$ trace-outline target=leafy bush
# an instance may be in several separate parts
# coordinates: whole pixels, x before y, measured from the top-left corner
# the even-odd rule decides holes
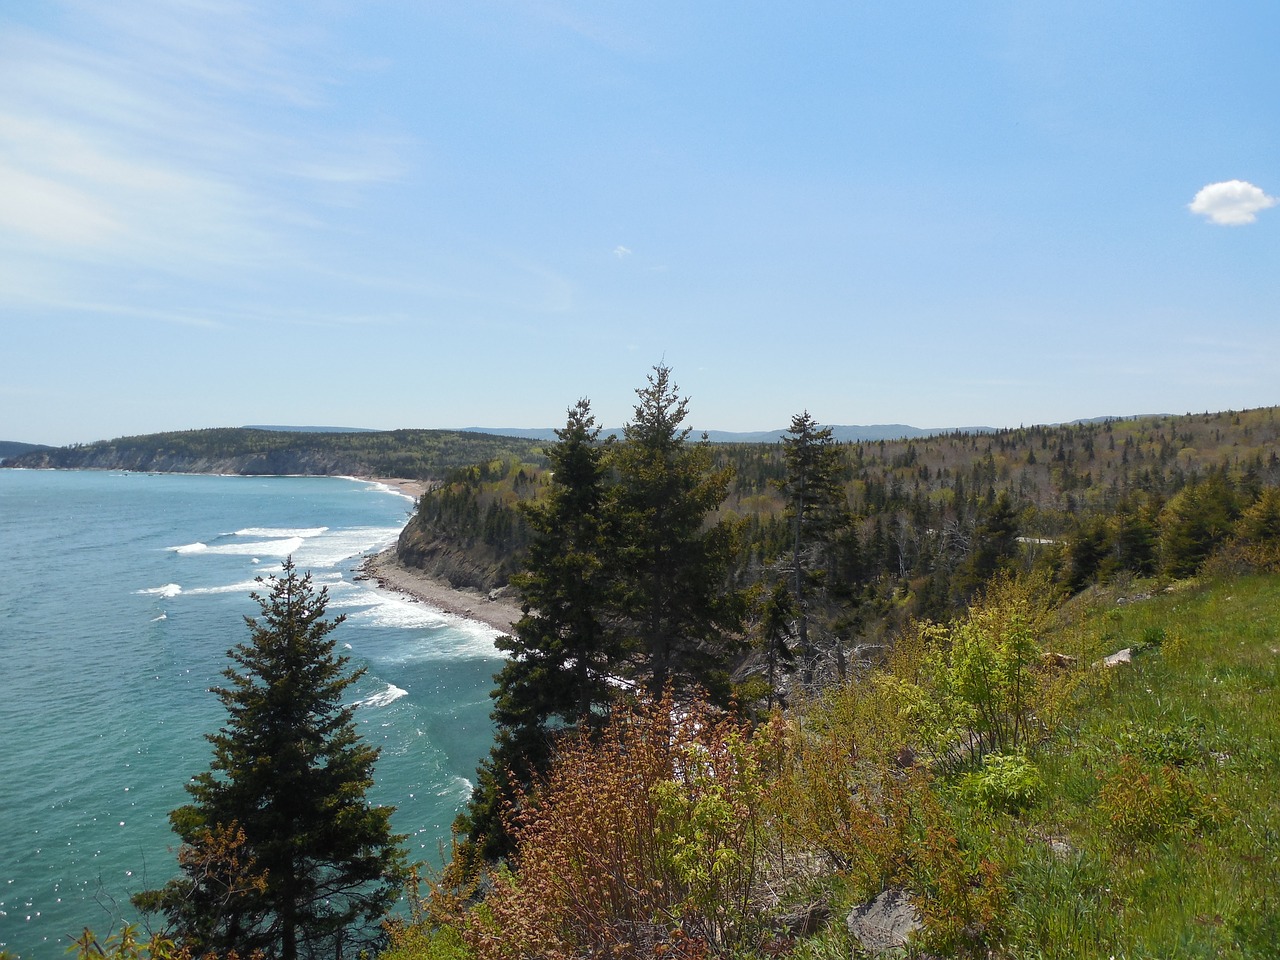
[[[176,945],[174,941],[158,934],[143,939],[139,937],[138,926],[127,923],[119,932],[111,935],[101,942],[87,927],[80,937],[74,939],[67,952],[79,960],[186,960],[191,957],[189,951]]]
[[[510,813],[518,851],[511,868],[496,872],[483,907],[466,915],[463,937],[479,959],[510,960],[534,956],[550,960],[580,956],[651,957],[656,950],[673,957],[696,957],[709,950],[721,955],[748,936],[755,911],[748,909],[760,842],[763,744],[741,725],[699,703],[677,712],[670,700],[617,711],[597,740],[580,737],[569,741],[554,762],[546,781]]]
[[[1033,806],[1044,792],[1044,782],[1035,763],[1021,753],[1009,754],[992,753],[983,758],[982,769],[966,774],[960,781],[961,792],[969,801],[990,812],[1019,813]]]
[[[1117,768],[1103,778],[1097,807],[1109,824],[1111,841],[1121,847],[1130,847],[1140,842],[1155,840],[1177,833],[1198,831],[1212,826],[1222,814],[1222,806],[1217,797],[1206,792],[1200,782],[1178,767],[1166,764],[1158,767],[1143,763],[1137,757],[1127,754],[1121,757]]]
[[[1204,723],[1195,716],[1188,716],[1179,723],[1165,723],[1158,726],[1133,724],[1121,734],[1120,745],[1123,750],[1153,764],[1181,767],[1202,762],[1208,754],[1202,742]]]

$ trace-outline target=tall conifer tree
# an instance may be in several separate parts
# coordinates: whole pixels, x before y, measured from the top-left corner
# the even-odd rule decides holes
[[[186,784],[193,801],[171,812],[170,819],[183,844],[179,859],[184,874],[164,887],[135,897],[139,908],[166,913],[179,940],[198,954],[208,951],[249,956],[255,951],[280,960],[342,956],[345,948],[368,946],[380,936],[378,924],[394,902],[406,877],[405,856],[390,828],[391,807],[372,807],[365,798],[379,751],[359,739],[351,706],[343,706],[342,696],[364,671],[347,671],[347,657],[336,656],[330,634],[343,619],[326,620],[327,590],[314,591],[309,574],[300,576],[289,558],[280,577],[271,577],[268,596],[252,595],[261,607],[261,618],[246,617],[251,639],[228,651],[234,665],[223,671],[229,685],[213,690],[228,712],[220,732],[208,735],[214,754],[210,769]]]
[[[570,409],[566,427],[557,431],[558,442],[548,450],[552,481],[546,498],[520,505],[532,537],[522,572],[512,579],[522,598],[523,614],[512,635],[500,638],[497,645],[510,657],[496,676],[494,719],[497,740],[481,770],[469,809],[459,825],[490,859],[509,852],[502,812],[515,787],[527,788],[548,768],[555,730],[594,722],[604,717],[613,694],[610,684],[620,661],[620,646],[605,617],[617,585],[603,509],[607,494],[606,445],[599,442],[595,419],[585,398]]]
[[[690,428],[684,426],[688,401],[670,380],[670,369],[660,363],[648,379],[648,386],[635,391],[639,399],[614,459],[618,480],[612,504],[616,519],[622,588],[620,609],[648,667],[650,696],[661,698],[669,681],[695,682],[717,697],[727,693],[727,636],[741,622],[737,599],[726,591],[726,578],[732,546],[730,526],[710,523],[710,517],[726,497],[731,471],[714,469],[707,441],[689,443]]]
[[[807,410],[793,417],[789,429],[782,437],[787,474],[781,486],[786,498],[792,529],[792,590],[798,625],[798,642],[803,655],[809,653],[807,594],[813,560],[810,548],[827,539],[843,522],[845,494],[842,480],[843,458],[829,427],[821,428]]]

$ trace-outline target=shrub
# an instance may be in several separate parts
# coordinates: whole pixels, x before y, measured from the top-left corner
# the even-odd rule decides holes
[[[743,726],[699,703],[677,713],[670,699],[654,704],[618,709],[598,738],[579,737],[568,742],[553,764],[546,781],[509,813],[518,851],[510,868],[497,872],[483,906],[467,915],[463,935],[477,958],[503,960],[537,957],[549,960],[581,956],[652,957],[657,950],[670,957],[696,957],[709,950],[722,955],[749,935],[753,911],[748,909],[760,839],[760,747]]]
[[[1108,822],[1112,842],[1121,847],[1130,847],[1140,842],[1154,840],[1179,832],[1192,832],[1211,827],[1222,814],[1222,805],[1215,796],[1207,794],[1200,783],[1180,768],[1167,764],[1160,766],[1145,765],[1136,757],[1126,753],[1120,759],[1116,770],[1103,778],[1099,798],[1099,809]]]
[[[1031,807],[1038,801],[1044,790],[1044,783],[1034,762],[1021,753],[1009,754],[992,753],[983,758],[982,769],[966,774],[960,781],[961,792],[969,801],[990,812],[1019,813]]]

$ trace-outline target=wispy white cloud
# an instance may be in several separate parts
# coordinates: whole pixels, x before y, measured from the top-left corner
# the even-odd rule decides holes
[[[1255,222],[1257,213],[1280,203],[1280,199],[1270,196],[1253,184],[1238,179],[1208,184],[1198,192],[1188,208],[1193,212],[1204,216],[1216,224],[1234,226],[1249,224]]]
[[[72,27],[54,36],[0,18],[0,256],[39,267],[30,274],[63,281],[85,262],[183,277],[197,274],[233,280],[231,274],[288,263],[305,268],[312,261],[315,230],[324,226],[326,193],[336,191],[345,206],[359,201],[361,186],[395,180],[406,172],[403,139],[334,128],[324,100],[343,67],[325,55],[325,30],[306,17],[275,23],[280,8],[224,0],[116,0],[109,4],[64,0],[61,14]],[[31,298],[32,281],[13,286],[0,283],[0,298]],[[82,295],[95,295],[85,274],[78,275]],[[54,300],[66,287],[55,282],[43,299]]]
[[[627,246],[619,245],[614,248],[613,254],[619,259],[623,259],[631,255],[632,251]]]
[[[0,230],[14,231],[28,241],[44,241],[63,247],[96,246],[107,243],[121,231],[110,209],[97,198],[67,184],[0,163],[0,219]]]

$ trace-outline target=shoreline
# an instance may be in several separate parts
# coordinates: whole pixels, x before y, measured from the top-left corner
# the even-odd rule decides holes
[[[428,485],[425,481],[401,478],[353,476],[349,478],[360,481],[375,483],[390,487],[393,491],[414,501],[415,505],[420,497],[426,492]]]
[[[368,556],[361,562],[356,579],[372,581],[381,589],[400,594],[439,610],[448,615],[481,623],[503,634],[511,634],[514,623],[523,616],[519,604],[511,597],[501,596],[492,598],[474,589],[459,589],[418,569],[401,564],[396,555],[396,547],[393,545],[377,553]]]
[[[511,634],[514,623],[523,616],[519,603],[509,596],[489,596],[475,589],[460,589],[419,569],[406,566],[399,561],[394,544],[379,552],[365,557],[358,568],[357,580],[373,581],[378,588],[406,596],[451,616],[484,624],[502,634]],[[383,485],[416,502],[428,490],[428,483],[421,480],[381,477],[358,477],[352,478]]]

